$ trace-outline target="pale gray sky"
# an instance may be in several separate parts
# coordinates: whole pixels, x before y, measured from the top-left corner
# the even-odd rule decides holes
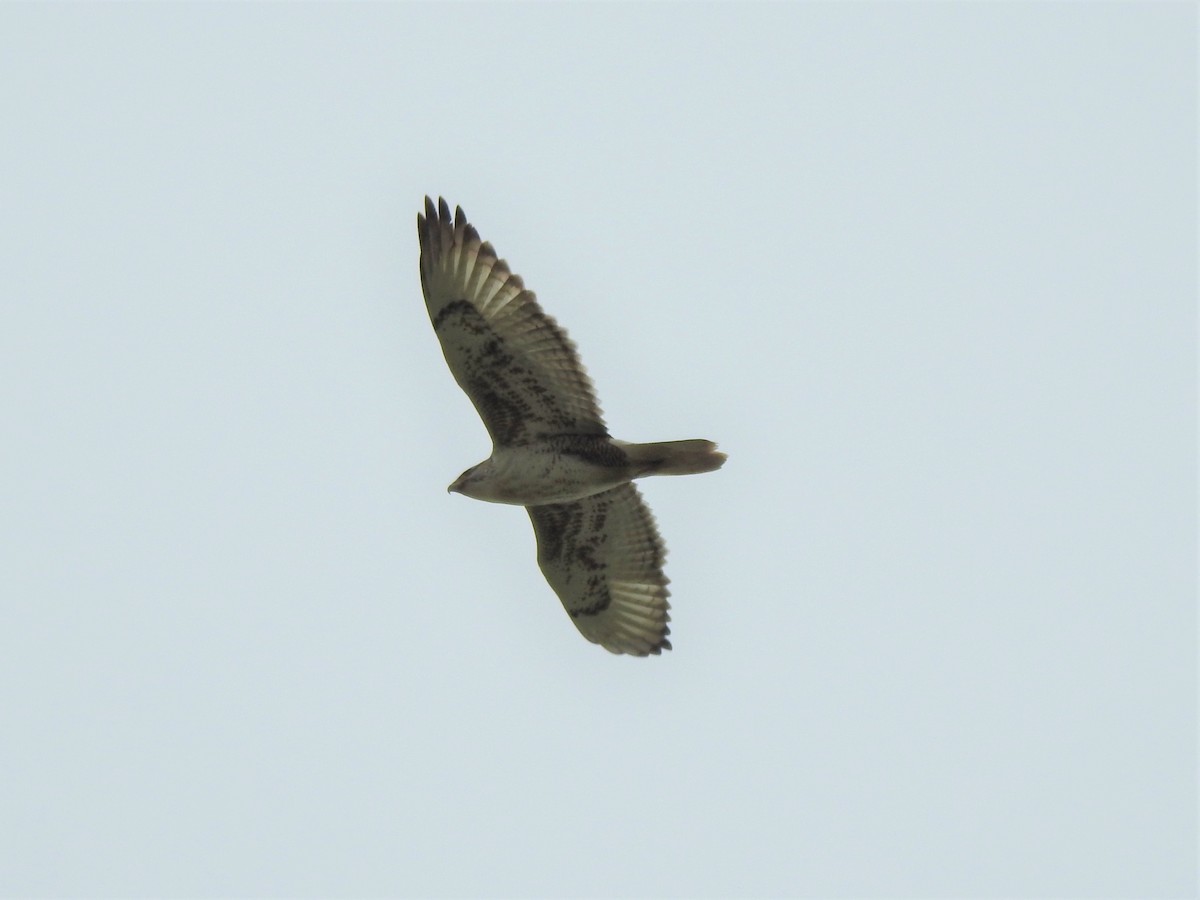
[[[1188,896],[1196,886],[1196,296],[1197,8],[1189,3],[872,5],[0,5],[0,388],[5,436],[0,445],[0,893],[11,896]],[[644,485],[670,549],[675,652],[647,660],[614,657],[580,638],[539,573],[525,513],[445,494],[446,484],[488,452],[485,430],[447,371],[419,294],[415,217],[426,192],[460,205],[578,342],[616,436],[631,440],[711,437],[731,456],[721,473]]]

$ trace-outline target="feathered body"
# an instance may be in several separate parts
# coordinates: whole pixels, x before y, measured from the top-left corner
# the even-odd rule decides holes
[[[647,656],[670,648],[667,580],[662,570],[665,549],[651,514],[631,480],[651,474],[689,474],[716,470],[726,459],[709,440],[689,440],[637,445],[610,438],[591,384],[566,333],[542,311],[534,296],[468,223],[460,207],[452,219],[446,201],[426,199],[424,215],[418,215],[421,280],[429,314],[452,374],[476,407],[493,441],[492,457],[463,473],[448,489],[481,500],[526,506],[536,532],[539,566],[583,635],[613,652]]]
[[[525,506],[578,500],[650,474],[691,474],[713,470],[723,464],[724,458],[710,441],[690,440],[650,444],[631,444],[600,435],[555,435],[518,445],[496,445],[490,458],[466,471],[448,489],[479,500]]]

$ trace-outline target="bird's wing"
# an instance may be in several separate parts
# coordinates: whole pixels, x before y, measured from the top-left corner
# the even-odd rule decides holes
[[[608,434],[592,386],[567,333],[541,309],[534,296],[468,222],[460,206],[452,221],[446,200],[439,199],[437,208],[427,196],[424,215],[418,214],[421,282],[429,314],[453,376],[476,407],[495,445],[520,444],[547,434]]]
[[[573,502],[527,507],[537,538],[539,567],[584,637],[612,652],[643,656],[670,649],[667,579],[662,571],[666,552],[653,517],[636,487],[630,483]]]

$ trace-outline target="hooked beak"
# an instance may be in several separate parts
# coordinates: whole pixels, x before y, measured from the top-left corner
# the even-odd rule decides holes
[[[447,493],[461,493],[464,477],[461,476],[448,486]]]

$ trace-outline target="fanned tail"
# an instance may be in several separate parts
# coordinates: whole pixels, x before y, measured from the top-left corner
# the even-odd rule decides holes
[[[714,442],[702,439],[691,439],[653,443],[631,443],[615,441],[635,465],[646,467],[641,475],[681,475],[705,473],[720,469],[728,455],[717,450]]]

